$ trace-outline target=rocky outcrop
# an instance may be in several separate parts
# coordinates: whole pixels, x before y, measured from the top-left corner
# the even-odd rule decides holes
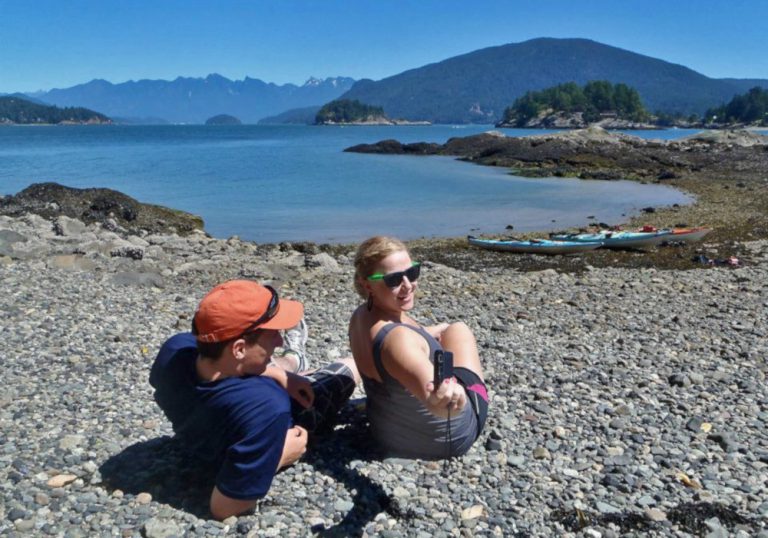
[[[764,146],[768,145],[768,136],[742,129],[743,130],[719,130],[703,131],[684,138],[681,140],[692,142],[703,142],[711,144],[722,144],[726,145],[747,147],[752,146]]]
[[[86,225],[97,224],[111,231],[119,233],[150,233],[173,232],[184,235],[194,231],[203,229],[203,221],[200,217],[185,212],[151,204],[142,203],[120,192],[103,188],[92,188],[80,189],[68,187],[55,183],[39,183],[30,186],[16,194],[0,198],[0,215],[17,216],[29,213],[40,216],[51,222],[51,227],[56,227],[63,217],[77,219]]]
[[[685,176],[722,176],[734,179],[753,179],[763,177],[768,169],[768,137],[745,131],[726,132],[713,135],[706,133],[685,139],[669,141],[646,139],[619,133],[611,133],[599,127],[523,137],[506,137],[497,132],[486,133],[462,138],[452,138],[442,145],[424,143],[402,144],[391,139],[374,144],[361,144],[345,150],[363,153],[417,154],[426,155],[449,155],[480,164],[509,167],[518,174],[535,177],[547,175],[602,179],[666,179]]]
[[[374,144],[360,144],[346,149],[343,151],[362,153],[393,154],[430,155],[438,155],[441,150],[442,146],[438,144],[422,142],[409,144],[405,144],[393,139],[388,139]]]
[[[343,122],[339,122],[328,120],[317,123],[319,125],[335,125],[352,126],[356,125],[367,126],[416,126],[431,125],[431,122],[425,121],[411,121],[400,119],[391,119],[384,116],[373,116],[355,121]]]
[[[502,121],[496,124],[496,127],[505,128],[555,129],[583,129],[591,127],[596,127],[613,130],[627,129],[638,130],[648,130],[659,129],[659,127],[650,123],[638,122],[620,118],[613,115],[609,115],[596,122],[590,122],[584,119],[582,112],[564,113],[566,112],[551,112],[551,111],[530,119],[523,125],[519,125]]]

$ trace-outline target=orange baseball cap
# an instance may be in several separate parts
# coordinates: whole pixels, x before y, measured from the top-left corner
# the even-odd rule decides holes
[[[211,343],[226,341],[239,336],[252,329],[288,329],[297,325],[303,316],[303,306],[300,302],[281,299],[273,288],[248,280],[231,280],[215,287],[202,299],[195,314],[193,322],[197,332],[196,339],[201,342]]]

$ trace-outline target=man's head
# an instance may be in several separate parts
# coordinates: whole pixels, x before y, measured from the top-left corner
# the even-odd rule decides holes
[[[200,354],[206,358],[215,359],[219,358],[227,345],[239,339],[244,339],[248,345],[252,345],[259,338],[259,334],[265,330],[273,331],[287,329],[297,325],[303,316],[303,307],[300,302],[279,299],[277,292],[273,289],[248,280],[232,280],[216,286],[201,300],[192,322],[192,331],[196,338]]]

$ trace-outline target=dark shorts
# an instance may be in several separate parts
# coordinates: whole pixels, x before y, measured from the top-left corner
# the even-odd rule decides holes
[[[485,384],[476,373],[464,367],[454,367],[454,375],[459,383],[463,386],[477,419],[477,434],[476,439],[482,432],[487,418],[488,410],[488,401],[487,388]]]
[[[313,406],[307,409],[292,399],[292,415],[294,424],[304,427],[311,434],[320,433],[330,430],[336,422],[338,412],[350,397],[354,390],[356,385],[352,371],[344,363],[333,363],[320,369],[305,377],[311,381],[314,393],[314,399]]]

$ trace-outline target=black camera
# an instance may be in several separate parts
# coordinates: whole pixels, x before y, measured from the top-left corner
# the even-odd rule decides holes
[[[435,350],[433,359],[434,375],[434,381],[435,389],[446,379],[453,377],[453,352],[441,350]]]

